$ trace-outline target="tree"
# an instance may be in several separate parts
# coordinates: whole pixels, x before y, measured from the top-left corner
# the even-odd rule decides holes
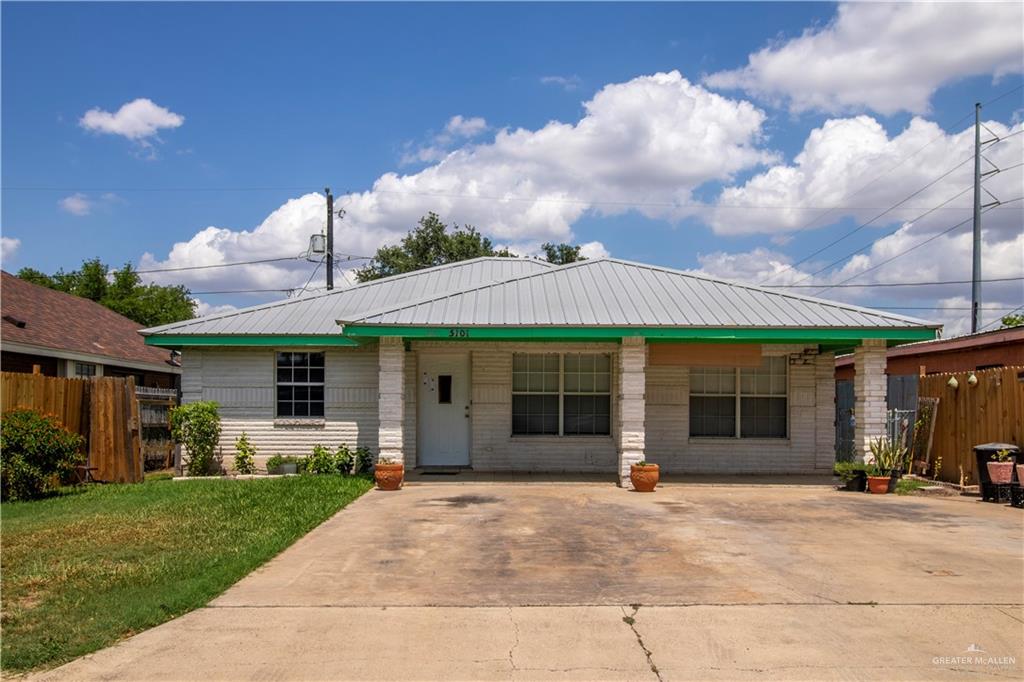
[[[556,244],[544,243],[541,247],[545,254],[546,260],[550,263],[561,265],[574,262],[586,260],[586,258],[580,254],[582,246],[563,243]]]
[[[51,276],[31,268],[22,268],[18,273],[19,278],[46,287],[92,300],[144,326],[155,326],[192,318],[195,314],[195,305],[186,286],[142,284],[140,277],[130,264],[112,273],[98,258],[84,261],[80,269],[69,272],[61,270]]]
[[[1003,317],[1001,320],[1002,327],[1006,328],[1013,327],[1024,326],[1024,314],[1011,314]]]
[[[418,226],[403,238],[400,245],[381,247],[367,266],[357,271],[356,276],[360,283],[435,266],[486,256],[515,257],[506,249],[495,250],[490,239],[481,235],[473,226],[454,227],[452,232],[436,213],[430,212],[419,220]]]

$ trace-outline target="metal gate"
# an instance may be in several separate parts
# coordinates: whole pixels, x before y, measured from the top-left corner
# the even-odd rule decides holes
[[[854,382],[850,380],[838,380],[836,384],[835,450],[836,454],[836,461],[852,461],[854,457],[854,425],[853,418],[854,396]]]
[[[906,422],[908,426],[906,437],[908,446],[912,437],[917,405],[918,383],[918,375],[897,375],[887,377],[887,436],[892,440],[899,439],[901,424]],[[853,461],[857,456],[854,446],[854,428],[855,424],[854,405],[854,380],[838,380],[836,384],[835,449],[837,461]]]

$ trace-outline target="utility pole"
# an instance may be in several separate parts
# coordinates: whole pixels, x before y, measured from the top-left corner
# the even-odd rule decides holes
[[[973,234],[972,300],[972,316],[971,329],[972,333],[977,333],[981,326],[981,279],[982,275],[981,248],[981,162],[980,115],[982,107],[981,103],[975,103],[975,141],[974,174]]]
[[[326,280],[326,289],[329,291],[334,288],[334,240],[333,219],[334,215],[333,202],[333,196],[329,187],[325,188],[327,204],[326,267],[327,265]]]

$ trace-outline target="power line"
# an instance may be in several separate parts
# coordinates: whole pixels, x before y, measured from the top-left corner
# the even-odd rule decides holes
[[[279,289],[249,289],[227,290],[195,291],[189,291],[189,295],[209,295],[232,294],[268,293],[285,293],[294,291],[294,288],[283,288]]]
[[[854,284],[839,284],[833,285],[828,288],[863,288],[886,287],[903,287],[964,284],[972,283],[973,280],[955,280],[908,282],[878,283]],[[790,285],[764,285],[764,288],[820,288],[824,285],[818,284],[794,284]],[[996,278],[981,280],[982,282],[987,283],[1014,281],[1024,280],[1024,277],[1009,277],[1005,278]]]
[[[1008,317],[1016,313],[1024,310],[1024,304],[1014,309],[1009,312],[1008,314],[993,320],[979,328],[978,331],[979,332],[983,331],[994,324],[1001,321],[1003,318]]]
[[[305,254],[297,256],[273,258],[247,261],[202,265],[152,269],[146,270],[137,270],[136,274],[145,274],[208,269],[217,268],[259,264],[303,259]]]
[[[309,278],[303,287],[295,293],[296,296],[300,295],[305,292],[307,288],[325,261],[326,257],[322,257],[314,269]]]
[[[829,289],[837,287],[855,278],[877,269],[908,253],[913,251],[942,236],[951,232],[964,225],[973,221],[973,215],[972,217],[958,223],[899,253],[891,257],[836,284],[824,286],[814,294],[817,294]],[[1024,197],[1019,197],[1000,203],[1007,204],[1021,201]],[[860,251],[870,247],[874,242],[858,250]],[[987,210],[982,212],[987,214]]]

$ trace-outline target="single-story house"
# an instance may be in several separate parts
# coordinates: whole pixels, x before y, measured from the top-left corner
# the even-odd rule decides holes
[[[938,325],[904,316],[713,279],[663,267],[604,258],[557,266],[531,259],[480,258],[373,281],[337,290],[143,330],[148,344],[181,350],[183,401],[214,400],[220,404],[225,455],[245,430],[261,454],[308,453],[314,444],[364,446],[410,467],[468,467],[480,471],[608,472],[627,482],[630,464],[644,459],[672,472],[745,473],[809,473],[831,469],[834,456],[834,353],[852,350],[857,362],[858,443],[885,431],[885,352],[889,345],[935,338]]]
[[[182,369],[170,351],[147,345],[138,333],[141,325],[93,301],[28,282],[3,271],[0,275],[0,367],[5,372],[39,373],[50,376],[87,378],[101,376],[134,377],[138,387],[176,388]]]

